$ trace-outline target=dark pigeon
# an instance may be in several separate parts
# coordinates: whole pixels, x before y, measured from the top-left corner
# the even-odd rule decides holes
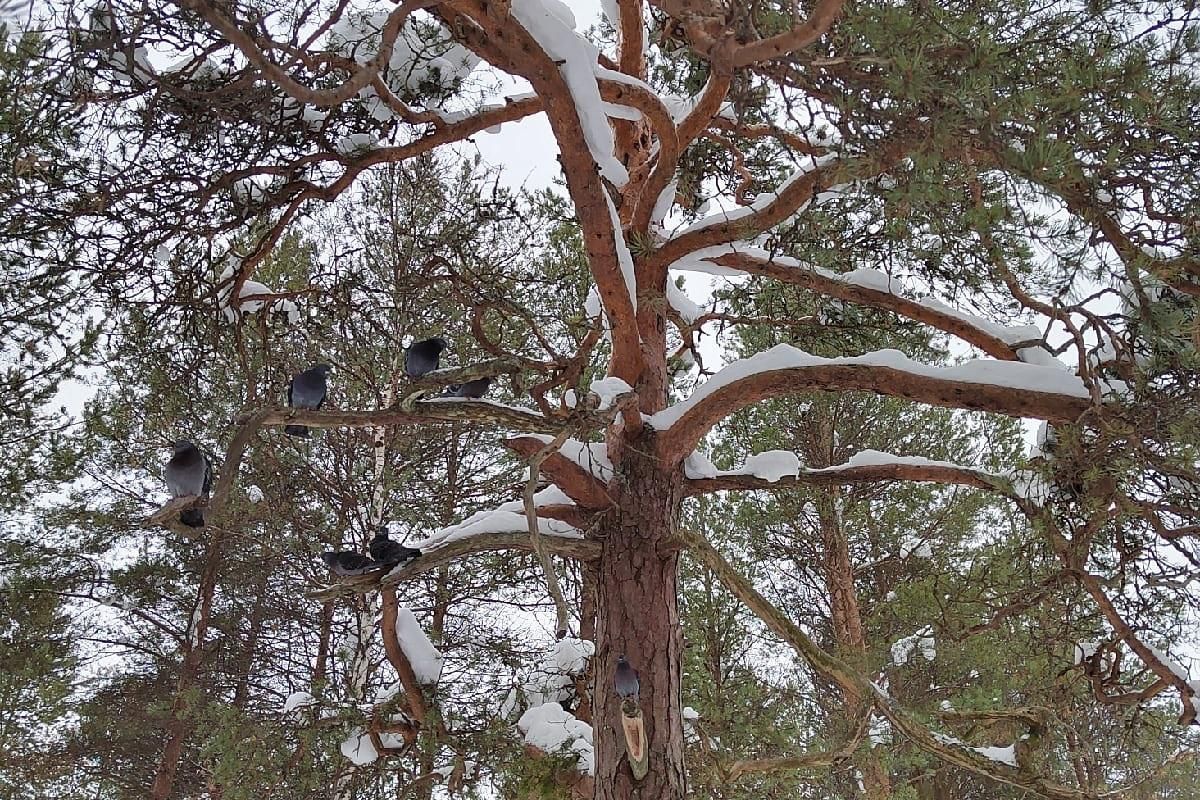
[[[488,377],[485,377],[470,381],[463,384],[454,384],[447,386],[442,395],[444,397],[460,397],[470,399],[478,399],[483,397],[489,389],[492,378]]]
[[[326,376],[332,367],[325,364],[319,364],[294,376],[289,384],[287,397],[289,406],[297,409],[310,410],[317,410],[321,408],[326,398],[327,392]],[[309,437],[309,431],[307,427],[300,425],[287,425],[284,429],[285,433],[299,437]]]
[[[637,700],[640,692],[640,685],[637,672],[629,663],[624,655],[619,655],[617,662],[614,682],[617,693],[621,698]]]
[[[173,498],[189,496],[199,496],[206,497],[211,489],[212,481],[212,471],[211,462],[191,441],[179,440],[172,444],[173,456],[167,463],[164,472],[164,479]],[[181,513],[180,520],[183,524],[193,528],[204,527],[202,510],[193,508]]]
[[[376,530],[376,534],[369,544],[369,551],[373,559],[388,566],[394,566],[414,559],[422,555],[419,549],[406,547],[390,540],[387,527],[381,525]]]
[[[440,353],[449,346],[448,342],[440,336],[415,342],[408,348],[405,359],[405,373],[412,378],[420,377],[439,368]]]
[[[382,565],[359,553],[351,551],[326,551],[321,554],[321,558],[333,573],[340,576],[347,576],[360,575],[382,566]]]

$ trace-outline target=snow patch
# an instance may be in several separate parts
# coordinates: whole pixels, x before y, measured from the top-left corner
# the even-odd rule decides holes
[[[907,664],[914,651],[919,651],[926,661],[933,661],[936,657],[936,645],[931,626],[927,626],[908,636],[897,640],[891,647],[892,660],[897,666]]]
[[[280,712],[286,714],[296,710],[317,704],[317,699],[310,693],[305,691],[301,691],[290,694],[286,699]]]
[[[582,772],[590,775],[594,773],[594,756],[593,735],[591,726],[568,713],[557,702],[550,702],[527,709],[516,724],[524,736],[525,743],[548,753],[563,752],[577,756],[577,768]]]
[[[422,684],[435,684],[440,676],[443,663],[443,656],[432,644],[410,609],[402,607],[398,610],[396,624],[396,633],[402,650],[410,662],[418,682]]]
[[[591,383],[588,392],[598,395],[599,399],[597,410],[606,410],[611,408],[619,395],[632,392],[632,387],[622,379],[615,377],[608,377]]]

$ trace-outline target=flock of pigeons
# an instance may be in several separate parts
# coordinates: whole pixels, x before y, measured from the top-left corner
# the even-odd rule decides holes
[[[334,575],[353,576],[408,563],[421,555],[420,549],[407,547],[391,540],[386,525],[378,525],[368,545],[369,556],[353,551],[325,551],[320,557]],[[173,453],[164,470],[165,481],[173,498],[192,496],[207,497],[211,489],[213,473],[211,460],[191,441],[179,440],[172,443]],[[290,382],[287,393],[288,406],[302,410],[320,410],[327,396],[327,375],[331,368],[328,364],[318,364],[295,375]],[[409,347],[405,356],[405,374],[416,379],[439,368],[441,354],[449,345],[441,336],[416,342]],[[614,677],[615,690],[622,699],[637,702],[640,687],[637,672],[622,654],[618,659]],[[448,386],[440,396],[476,399],[485,396],[492,379],[484,378]],[[180,513],[180,523],[193,528],[204,527],[203,510],[192,508]],[[286,425],[283,431],[293,436],[307,438],[310,430],[303,425]]]
[[[321,558],[334,574],[341,576],[360,575],[377,569],[394,567],[412,560],[421,554],[420,550],[403,546],[390,540],[386,525],[379,525],[368,547],[369,557],[354,551],[329,551],[322,553]],[[207,497],[211,489],[213,477],[212,461],[191,441],[179,440],[172,443],[173,453],[164,470],[164,479],[173,498],[192,496]],[[331,368],[328,364],[318,364],[295,375],[289,384],[287,398],[289,407],[304,410],[320,410],[327,396],[327,375]],[[405,353],[405,374],[411,378],[418,378],[438,369],[442,352],[449,346],[445,338],[435,337],[413,343]],[[477,399],[484,396],[493,381],[489,376],[459,384],[453,384],[446,387],[441,396]],[[188,527],[199,528],[204,526],[203,510],[192,508],[180,513],[180,522]],[[303,438],[310,436],[308,428],[301,425],[286,425],[284,433]]]

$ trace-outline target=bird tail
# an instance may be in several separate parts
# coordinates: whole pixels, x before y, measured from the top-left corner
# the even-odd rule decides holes
[[[199,528],[204,527],[204,522],[202,510],[193,508],[183,511],[180,515],[180,522],[186,526],[193,528]]]
[[[284,429],[285,433],[296,437],[307,438],[309,437],[309,431],[307,427],[299,425],[287,425]]]

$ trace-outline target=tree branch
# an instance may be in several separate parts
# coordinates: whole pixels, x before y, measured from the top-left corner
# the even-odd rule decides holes
[[[720,475],[716,477],[686,480],[684,490],[686,496],[729,490],[748,491],[775,491],[793,489],[801,486],[822,485],[827,486],[861,482],[894,481],[898,480],[969,486],[993,491],[1002,487],[1003,479],[989,473],[967,467],[932,464],[913,464],[896,463],[837,467],[817,470],[807,469],[794,476],[786,476],[774,481],[750,475]]]
[[[1013,346],[994,334],[977,326],[960,316],[896,294],[886,290],[867,287],[809,267],[798,262],[787,263],[780,257],[771,258],[769,253],[756,253],[735,252],[707,259],[714,263],[751,274],[764,276],[845,301],[886,310],[949,333],[977,347],[991,357],[1002,360],[1019,360]]]
[[[664,432],[658,438],[659,458],[672,465],[687,457],[710,428],[735,411],[768,398],[816,390],[857,390],[904,398],[937,406],[993,412],[1020,417],[1032,417],[1057,421],[1073,421],[1091,406],[1087,396],[986,382],[959,367],[930,367],[912,362],[912,371],[891,365],[906,362],[885,351],[851,359],[827,359],[811,356],[785,344],[728,366],[694,392],[692,397],[649,418],[648,423]],[[1050,380],[1055,378],[1053,369],[1009,362],[986,362],[998,382],[1006,377],[998,368],[1021,369],[1031,378]],[[754,358],[767,366],[790,361],[797,366],[786,366],[754,372]],[[1008,372],[1010,380],[1020,373]]]
[[[826,32],[841,12],[845,0],[820,0],[803,23],[796,25],[789,31],[741,46],[734,50],[732,57],[734,67],[742,67],[758,62],[788,55],[813,43]]]
[[[479,534],[455,541],[421,553],[420,557],[382,576],[378,573],[350,578],[308,593],[307,597],[322,601],[355,594],[366,594],[382,587],[393,586],[435,570],[466,556],[477,553],[510,550],[533,553],[533,545],[527,532]],[[546,536],[543,540],[547,551],[557,556],[585,561],[594,561],[600,557],[600,544],[591,540],[552,536]]]
[[[548,455],[541,463],[541,471],[545,474],[567,495],[584,509],[595,510],[610,508],[614,503],[609,496],[605,484],[577,463],[557,451]],[[545,443],[542,439],[534,437],[514,437],[504,441],[505,445],[526,458],[531,458],[537,454]]]

